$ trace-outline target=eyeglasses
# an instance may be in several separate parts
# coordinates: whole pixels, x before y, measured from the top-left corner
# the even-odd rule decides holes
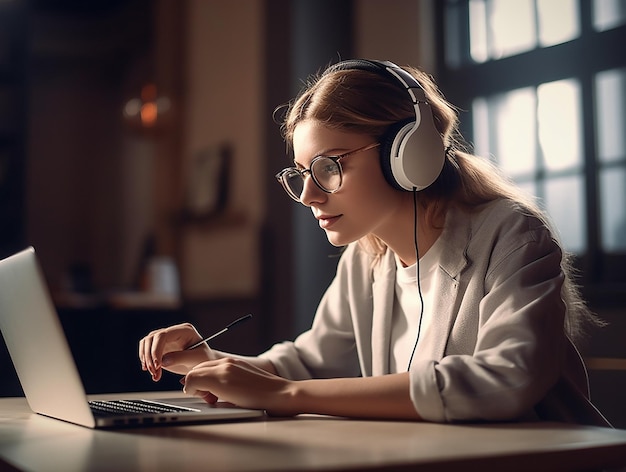
[[[367,151],[377,147],[381,144],[379,143],[375,143],[335,156],[317,156],[312,159],[309,169],[299,169],[295,167],[289,167],[282,170],[276,175],[277,180],[281,183],[288,195],[297,202],[301,202],[301,196],[303,191],[306,174],[310,174],[315,184],[323,191],[331,194],[336,192],[341,188],[343,175],[340,160],[354,154]]]

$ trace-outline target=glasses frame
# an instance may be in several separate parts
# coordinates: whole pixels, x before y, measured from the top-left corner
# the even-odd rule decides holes
[[[276,178],[290,197],[297,202],[301,202],[301,195],[299,196],[294,193],[286,182],[286,174],[298,173],[304,182],[307,173],[312,177],[313,181],[319,189],[328,194],[332,194],[336,192],[341,188],[343,181],[343,170],[340,161],[348,156],[370,150],[380,146],[379,141],[338,155],[319,155],[314,157],[311,161],[309,168],[301,169],[292,166],[283,169],[275,175]],[[331,160],[337,165],[339,173],[339,184],[335,190],[328,190],[322,186],[311,169],[318,160],[326,158]]]

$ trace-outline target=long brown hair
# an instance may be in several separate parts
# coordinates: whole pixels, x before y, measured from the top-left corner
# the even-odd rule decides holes
[[[298,96],[288,106],[280,129],[289,147],[292,143],[294,130],[299,123],[305,120],[314,120],[332,129],[366,135],[380,140],[391,126],[415,116],[413,105],[407,98],[407,93],[399,84],[374,72],[358,69],[344,69],[321,73],[310,77]],[[504,175],[493,162],[470,153],[458,129],[458,110],[446,100],[431,76],[417,68],[405,67],[406,71],[416,78],[424,90],[438,130],[446,148],[446,157],[443,169],[437,180],[430,186],[418,193],[419,205],[425,209],[427,219],[431,216],[435,208],[452,204],[461,206],[470,211],[484,203],[504,198],[513,201],[524,211],[542,221],[550,230],[554,239],[559,242],[558,234],[547,215],[541,209],[534,198],[523,191]],[[561,294],[567,306],[566,331],[573,338],[578,338],[582,333],[584,325],[589,321],[599,324],[598,320],[589,311],[573,281],[574,270],[570,255],[563,251],[561,266],[566,279]],[[371,235],[359,242],[376,256],[381,256],[388,249],[383,241]]]

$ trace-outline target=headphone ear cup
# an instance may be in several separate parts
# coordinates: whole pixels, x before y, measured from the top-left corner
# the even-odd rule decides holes
[[[381,167],[384,177],[391,186],[398,190],[407,190],[398,183],[392,168],[392,151],[400,144],[397,142],[403,138],[404,133],[401,133],[407,125],[413,123],[415,120],[409,119],[391,125],[381,139],[381,151],[380,153]]]

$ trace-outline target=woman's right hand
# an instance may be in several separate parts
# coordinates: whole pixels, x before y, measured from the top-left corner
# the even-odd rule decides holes
[[[162,369],[185,375],[198,364],[215,358],[211,349],[205,344],[190,350],[184,350],[189,346],[194,344],[202,339],[194,326],[188,323],[184,323],[157,330],[151,332],[139,342],[139,354],[142,370],[149,372],[155,382],[161,379]]]

